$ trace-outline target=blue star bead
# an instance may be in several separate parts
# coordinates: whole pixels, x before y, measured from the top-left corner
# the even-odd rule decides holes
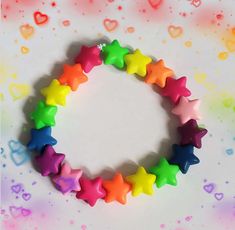
[[[54,139],[51,135],[51,127],[43,127],[45,128],[37,129],[31,129],[31,139],[27,146],[29,150],[35,150],[39,152],[41,152],[42,151],[44,146],[49,145],[54,145],[57,143],[56,139]]]
[[[186,174],[188,170],[191,165],[197,164],[201,161],[192,153],[194,152],[194,148],[193,145],[188,145],[182,146],[175,144],[172,146],[173,150],[173,155],[170,160],[169,159],[170,164],[178,165],[182,173]]]

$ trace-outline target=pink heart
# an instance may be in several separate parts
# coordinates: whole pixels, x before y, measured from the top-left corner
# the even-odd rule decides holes
[[[11,206],[9,208],[10,213],[14,219],[15,218],[16,218],[20,216],[21,214],[21,207]]]
[[[155,9],[160,8],[158,7],[162,4],[163,0],[148,0],[149,3],[151,7]]]
[[[193,6],[198,7],[200,6],[202,2],[200,1],[202,0],[192,0],[191,3]]]
[[[32,213],[31,210],[23,208],[21,208],[21,213],[24,217],[28,216]]]

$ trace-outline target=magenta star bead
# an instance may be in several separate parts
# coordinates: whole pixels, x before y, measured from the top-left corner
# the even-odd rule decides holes
[[[161,94],[163,96],[168,97],[176,104],[180,97],[182,96],[187,97],[191,95],[191,91],[186,88],[186,82],[187,78],[186,77],[182,77],[178,79],[171,78],[167,78],[166,82],[166,86],[162,89]]]
[[[76,197],[79,199],[81,199],[88,203],[90,206],[94,206],[97,200],[105,197],[106,193],[102,186],[102,179],[99,177],[96,178],[92,180],[82,177],[80,180],[81,187],[81,191],[79,192],[77,192]]]
[[[200,105],[200,100],[196,99],[194,100],[190,100],[185,97],[180,97],[179,103],[172,109],[172,113],[176,115],[178,115],[179,118],[181,123],[182,124],[186,123],[188,120],[193,119],[198,120],[201,118],[200,114],[198,110]]]
[[[35,157],[36,162],[39,168],[42,175],[43,176],[47,176],[51,174],[57,174],[59,171],[61,164],[65,157],[65,155],[61,153],[56,153],[54,149],[51,145],[46,145],[42,154],[42,155]]]
[[[181,145],[193,145],[197,148],[201,148],[202,145],[201,142],[202,137],[206,135],[208,131],[206,129],[202,128],[199,127],[196,121],[192,119],[190,120],[180,127],[178,127],[178,131],[181,135]]]
[[[80,63],[82,67],[82,68],[86,73],[90,72],[93,67],[96,66],[100,65],[102,64],[102,60],[100,56],[100,49],[96,46],[89,47],[85,46],[82,46],[80,52],[76,58],[75,59],[75,63]]]
[[[64,194],[74,191],[76,192],[81,190],[79,180],[82,175],[82,170],[78,169],[72,169],[69,164],[70,163],[64,163],[61,168],[61,170],[60,174],[53,177],[52,179],[57,189],[61,191]]]

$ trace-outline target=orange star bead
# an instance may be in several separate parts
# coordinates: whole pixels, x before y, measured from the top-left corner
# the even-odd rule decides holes
[[[164,61],[162,59],[157,62],[154,63],[150,63],[147,67],[147,75],[144,82],[152,84],[156,84],[162,88],[164,88],[166,83],[166,79],[169,77],[172,77],[174,74],[173,70],[172,70],[169,68],[165,67]]]
[[[69,86],[73,91],[77,90],[78,86],[82,83],[86,82],[88,79],[86,75],[84,74],[80,64],[76,64],[72,66],[65,64],[63,68],[64,68],[64,72],[58,79],[61,84],[65,84]]]
[[[131,187],[131,185],[125,182],[121,173],[116,173],[113,179],[111,180],[109,180],[103,181],[103,186],[106,191],[106,196],[104,199],[106,203],[107,203],[111,202],[115,200],[121,203],[121,204],[125,204],[126,202],[126,196],[129,191],[130,191]]]

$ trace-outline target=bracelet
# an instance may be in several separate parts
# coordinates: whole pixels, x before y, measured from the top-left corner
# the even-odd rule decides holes
[[[152,59],[144,54],[138,49],[131,53],[129,49],[120,46],[119,41],[115,40],[109,44],[95,45],[90,47],[82,46],[74,65],[64,65],[63,72],[58,79],[53,79],[48,87],[41,89],[41,93],[45,98],[45,100],[40,100],[31,115],[31,118],[34,122],[35,128],[31,129],[31,139],[27,146],[29,150],[38,152],[40,154],[35,157],[35,162],[42,176],[50,176],[56,188],[64,194],[71,192],[76,192],[76,198],[80,199],[86,202],[93,207],[98,199],[103,199],[108,203],[113,201],[117,201],[122,204],[126,204],[126,196],[129,191],[133,196],[137,196],[142,193],[149,195],[153,195],[153,183],[159,188],[167,184],[177,186],[176,174],[180,171],[185,175],[191,165],[198,164],[200,160],[194,154],[194,148],[201,148],[201,138],[206,135],[207,130],[198,126],[197,121],[201,118],[198,111],[200,103],[199,99],[191,100],[187,99],[191,94],[190,90],[186,88],[186,76],[176,79],[172,70],[166,66],[163,60],[152,61]],[[83,175],[82,169],[72,169],[69,163],[63,162],[65,157],[64,153],[57,153],[53,146],[57,143],[56,139],[51,136],[51,127],[55,125],[55,116],[57,112],[57,105],[65,106],[66,102],[66,96],[72,91],[76,91],[81,83],[85,83],[88,79],[86,73],[90,72],[94,67],[102,64],[102,60],[107,65],[112,65],[118,69],[123,70],[125,69],[128,74],[135,74],[144,79],[144,82],[157,85],[162,96],[169,98],[173,105],[172,113],[179,117],[180,125],[178,129],[181,139],[180,144],[173,144],[172,149],[172,156],[168,160],[162,156],[156,166],[149,169],[139,166],[135,174],[124,177],[120,172],[116,172],[114,176],[111,180],[104,180],[100,177],[90,179]]]

